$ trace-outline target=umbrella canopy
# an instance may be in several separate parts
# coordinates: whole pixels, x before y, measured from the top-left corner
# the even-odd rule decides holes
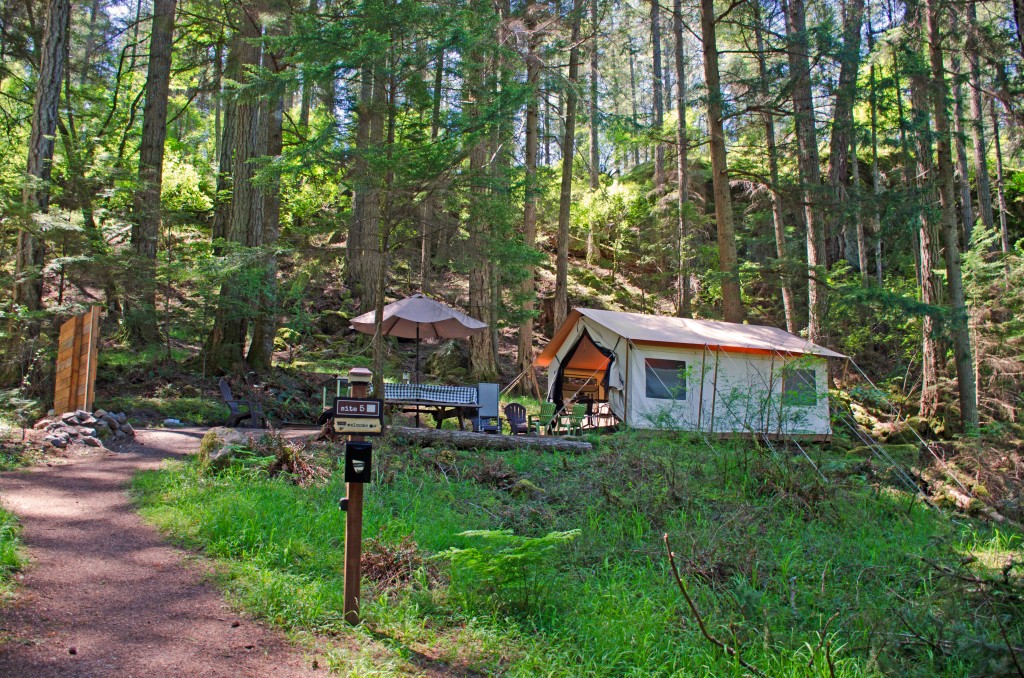
[[[386,305],[383,309],[381,330],[384,335],[418,339],[431,338],[464,338],[481,333],[488,325],[446,305],[428,298],[420,293]],[[374,334],[376,330],[376,311],[370,311],[351,320],[352,328],[365,334]]]

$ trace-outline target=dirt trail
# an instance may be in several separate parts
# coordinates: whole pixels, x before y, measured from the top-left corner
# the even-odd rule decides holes
[[[287,643],[280,634],[230,610],[221,593],[204,581],[205,569],[162,540],[160,534],[134,514],[125,489],[135,471],[159,467],[161,461],[196,449],[203,430],[186,429],[171,431],[140,431],[137,442],[117,452],[100,451],[59,466],[46,466],[0,475],[0,500],[24,522],[24,539],[31,559],[17,603],[0,611],[0,676],[316,676],[311,659]]]

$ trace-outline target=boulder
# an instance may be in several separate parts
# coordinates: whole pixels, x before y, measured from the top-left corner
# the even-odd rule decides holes
[[[93,436],[83,436],[80,440],[82,444],[92,447],[103,447],[102,442],[97,438]]]
[[[93,416],[98,419],[102,419],[103,418],[108,414],[106,410],[100,409],[98,409],[93,412]]]
[[[91,427],[81,426],[74,429],[78,435],[82,436],[91,437],[96,437],[97,433],[96,429]]]
[[[105,413],[99,417],[99,421],[105,423],[112,430],[116,430],[120,428],[120,424],[115,416]]]
[[[98,421],[95,427],[96,431],[96,436],[101,439],[104,439],[110,436],[113,432],[109,426],[103,421]]]
[[[134,437],[135,433],[134,429],[131,424],[125,422],[121,424],[119,431],[124,433],[130,437]]]
[[[55,448],[62,449],[66,447],[68,442],[67,438],[65,436],[54,434],[49,434],[43,438],[44,442],[48,443]]]
[[[33,430],[41,430],[49,427],[53,423],[48,419],[44,418],[41,419],[33,425]]]
[[[126,433],[122,430],[118,430],[114,432],[114,434],[115,438],[119,439],[123,439],[128,438],[128,434]]]
[[[117,420],[119,424],[127,424],[128,422],[126,414],[124,412],[120,412],[114,415]]]
[[[72,412],[66,412],[61,415],[61,421],[67,424],[71,425],[75,425],[78,423],[78,419],[76,413]]]
[[[427,359],[425,364],[426,372],[434,376],[442,382],[458,382],[468,374],[469,366],[469,355],[466,342],[450,340],[445,342]]]
[[[209,464],[211,468],[220,469],[227,467],[238,450],[251,442],[251,438],[237,430],[225,427],[216,427],[210,429],[204,436],[201,442],[198,457],[201,462]]]

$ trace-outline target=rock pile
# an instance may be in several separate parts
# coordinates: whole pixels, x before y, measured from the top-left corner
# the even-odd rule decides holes
[[[42,441],[56,448],[63,449],[78,442],[93,447],[102,447],[104,438],[125,439],[134,438],[135,432],[124,413],[109,413],[101,408],[92,413],[82,410],[64,413],[57,419],[43,419],[35,424],[34,429],[46,431]]]

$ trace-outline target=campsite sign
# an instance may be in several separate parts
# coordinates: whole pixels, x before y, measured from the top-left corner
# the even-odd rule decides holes
[[[346,434],[379,435],[383,432],[383,401],[378,399],[358,398],[335,398],[333,414],[334,428],[336,433]]]

